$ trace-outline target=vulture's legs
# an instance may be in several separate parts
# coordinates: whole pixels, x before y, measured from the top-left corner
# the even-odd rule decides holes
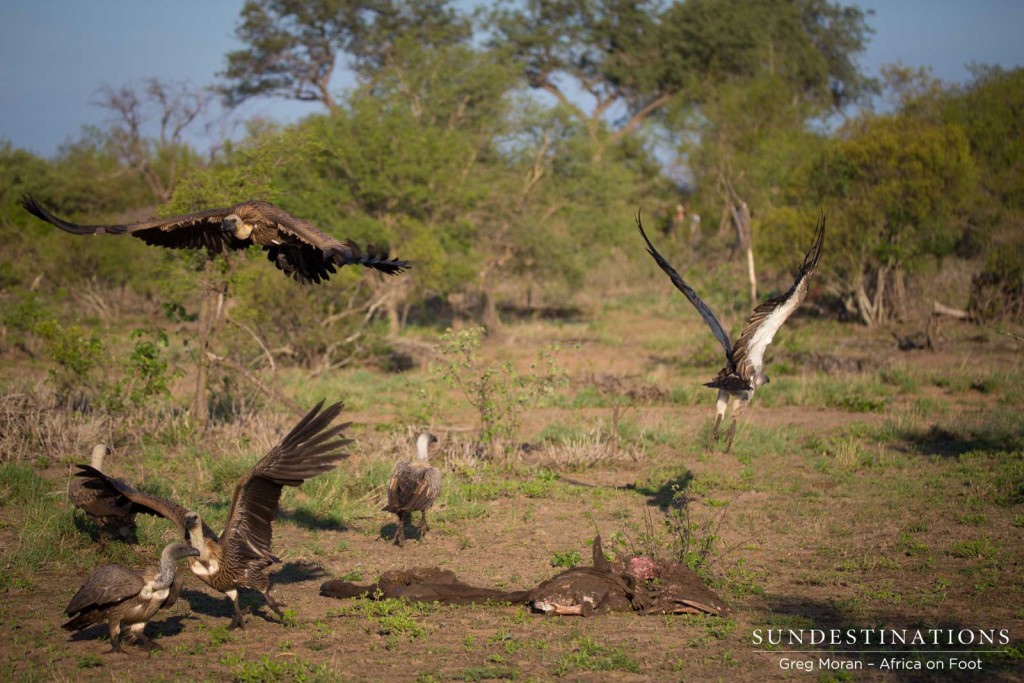
[[[719,389],[716,405],[716,414],[712,438],[712,445],[718,444],[720,435],[720,427],[725,415],[728,403],[728,395],[725,390]]]
[[[108,630],[111,642],[112,652],[121,652],[121,633],[120,620],[110,620],[108,623]]]
[[[272,595],[272,585],[268,585],[267,589],[263,594],[267,604],[279,617],[284,618],[284,614],[281,607],[286,606],[286,603],[276,601]]]
[[[426,511],[422,509],[421,514],[421,522],[419,526],[419,537],[422,542],[425,535],[429,528],[427,521]]]
[[[401,546],[404,539],[405,516],[405,512],[397,512],[398,520],[397,528],[394,540],[395,545]]]
[[[225,592],[225,594],[231,599],[234,613],[229,629],[244,629],[244,621],[242,613],[240,609],[237,589],[233,589]]]
[[[749,401],[749,400],[736,398],[732,411],[731,423],[726,435],[727,439],[725,451],[727,454],[731,449],[737,425],[738,418],[744,413]]]

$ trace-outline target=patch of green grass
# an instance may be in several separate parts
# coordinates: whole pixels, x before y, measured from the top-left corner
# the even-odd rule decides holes
[[[103,666],[103,661],[98,655],[84,655],[77,661],[77,667],[81,669],[96,668]]]
[[[0,464],[0,508],[25,501],[36,500],[54,490],[53,486],[37,474],[32,465],[13,463]]]
[[[537,437],[541,442],[548,443],[563,443],[574,440],[578,440],[582,438],[587,434],[587,430],[578,425],[568,425],[558,422],[554,422],[545,426]]]
[[[881,370],[878,374],[878,378],[883,384],[894,387],[902,394],[910,394],[915,392],[919,387],[919,379],[906,368],[901,366]]]
[[[456,680],[469,681],[500,680],[515,680],[518,675],[517,670],[498,666],[474,666],[467,669],[457,676]]]
[[[377,599],[361,598],[351,601],[333,613],[334,616],[362,616],[374,624],[373,629],[377,634],[386,636],[392,645],[400,639],[414,640],[425,636],[426,631],[415,618],[432,613],[437,608],[433,605],[426,603],[411,603],[400,599],[386,598],[376,595]]]
[[[897,548],[907,556],[919,556],[926,555],[929,550],[928,545],[914,538],[907,533],[901,534],[897,543]]]
[[[748,464],[757,459],[772,455],[792,454],[798,447],[798,432],[792,427],[763,428],[748,424],[739,426],[731,452],[742,464]]]
[[[256,660],[235,662],[233,658],[229,660],[232,664],[231,680],[237,683],[280,683],[290,682],[315,683],[332,683],[344,679],[326,664],[316,665],[298,658],[275,658],[265,655]]]
[[[713,398],[713,394],[709,392],[707,388],[696,382],[687,382],[672,387],[669,394],[669,400],[673,405],[688,406],[698,406],[712,403],[708,399]]]
[[[977,538],[953,542],[946,551],[953,557],[968,559],[985,559],[990,558],[996,555],[998,551],[998,543],[990,537],[986,536],[982,536]]]
[[[581,555],[579,551],[573,550],[574,551],[559,552],[555,552],[551,560],[551,565],[554,567],[562,567],[571,568],[580,564],[582,560]]]
[[[639,674],[641,669],[638,661],[629,655],[621,648],[612,648],[601,645],[589,636],[581,636],[575,640],[575,651],[562,656],[555,669],[556,676],[563,677],[573,670],[590,671],[626,671]]]
[[[978,526],[984,526],[987,522],[987,516],[979,513],[962,513],[955,516],[956,522],[963,525]]]
[[[855,571],[870,572],[882,569],[893,569],[898,568],[898,564],[893,560],[885,556],[869,555],[867,554],[845,560],[837,567],[837,571],[848,572]]]

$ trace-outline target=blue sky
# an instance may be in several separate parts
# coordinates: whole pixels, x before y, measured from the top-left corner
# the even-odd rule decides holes
[[[61,144],[78,136],[83,124],[102,124],[109,114],[92,103],[103,85],[137,84],[149,76],[201,86],[215,83],[227,52],[240,46],[232,35],[244,0],[178,0],[160,3],[135,0],[0,0],[0,139],[42,155],[53,155]],[[931,66],[936,77],[957,83],[969,79],[968,63],[997,64],[1007,67],[1024,65],[1024,2],[1017,0],[879,0],[858,3],[876,12],[868,21],[875,30],[860,64],[873,75],[881,65],[898,61],[908,66]],[[268,99],[248,103],[239,114],[243,117],[257,115],[288,122],[319,108],[315,105]]]

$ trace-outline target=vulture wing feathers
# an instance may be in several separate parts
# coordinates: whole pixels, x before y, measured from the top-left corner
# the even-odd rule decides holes
[[[698,295],[682,278],[679,274],[662,256],[655,248],[647,236],[642,226],[639,213],[636,218],[637,226],[647,245],[647,251],[661,268],[668,276],[677,289],[682,292],[698,311],[708,325],[714,335],[722,345],[730,362],[733,356],[733,349],[728,335],[715,315]]]
[[[75,476],[84,478],[83,487],[101,492],[119,507],[127,509],[130,514],[140,513],[160,516],[174,523],[182,534],[187,534],[184,519],[189,510],[178,504],[161,497],[143,492],[116,478],[105,474],[88,465],[77,465],[79,471]],[[216,540],[218,535],[203,521],[204,536]]]
[[[750,381],[763,366],[763,358],[765,350],[783,324],[803,302],[807,295],[809,277],[816,267],[822,253],[825,227],[825,214],[818,221],[813,241],[798,271],[795,281],[788,291],[781,295],[764,301],[753,311],[737,341],[733,355],[733,362],[737,372],[743,379]]]
[[[221,221],[231,213],[231,209],[215,209],[164,218],[155,218],[129,224],[111,224],[89,225],[75,224],[57,217],[28,194],[21,199],[21,206],[31,214],[67,232],[80,235],[129,234],[139,238],[149,245],[171,248],[206,248],[215,253],[220,253],[226,247],[234,249],[244,248],[247,244],[221,231]]]
[[[276,560],[271,551],[272,526],[283,486],[300,486],[305,480],[331,470],[337,461],[346,457],[339,449],[352,441],[344,438],[335,438],[351,423],[329,426],[343,408],[340,402],[321,411],[322,400],[295,426],[287,436],[254,466],[236,486],[226,526],[220,542],[226,556],[236,554],[247,560],[260,560],[265,566]]]
[[[91,574],[72,599],[66,610],[67,616],[73,616],[77,613],[92,608],[99,608],[118,603],[135,596],[144,588],[145,580],[141,574],[119,565],[107,565],[99,568]],[[65,623],[66,628],[70,625]]]
[[[440,471],[433,467],[416,466],[412,463],[398,462],[394,467],[388,483],[388,504],[383,510],[394,513],[400,513],[404,511],[426,510],[432,506],[440,492],[442,483]]]
[[[303,284],[325,281],[340,267],[347,265],[359,265],[391,275],[400,273],[411,266],[410,262],[389,257],[387,249],[371,245],[363,250],[350,240],[341,241],[323,232],[310,223],[294,216],[268,202],[252,200],[221,209],[213,209],[161,219],[157,218],[130,224],[82,225],[69,222],[54,215],[28,194],[21,199],[22,207],[31,214],[68,232],[79,235],[130,234],[150,245],[171,248],[207,249],[211,253],[244,249],[255,243],[266,251],[270,261],[286,275]]]

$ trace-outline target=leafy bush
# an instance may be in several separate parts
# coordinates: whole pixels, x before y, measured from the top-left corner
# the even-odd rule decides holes
[[[431,370],[438,375],[451,387],[459,389],[480,417],[482,444],[494,454],[503,446],[513,448],[520,429],[522,411],[535,405],[542,397],[551,395],[557,388],[568,385],[568,377],[556,366],[555,357],[559,348],[556,344],[541,350],[530,366],[529,374],[521,374],[508,362],[497,364],[486,364],[480,356],[479,350],[484,329],[479,327],[460,331],[449,330],[442,336],[440,350],[441,362],[431,365]]]

